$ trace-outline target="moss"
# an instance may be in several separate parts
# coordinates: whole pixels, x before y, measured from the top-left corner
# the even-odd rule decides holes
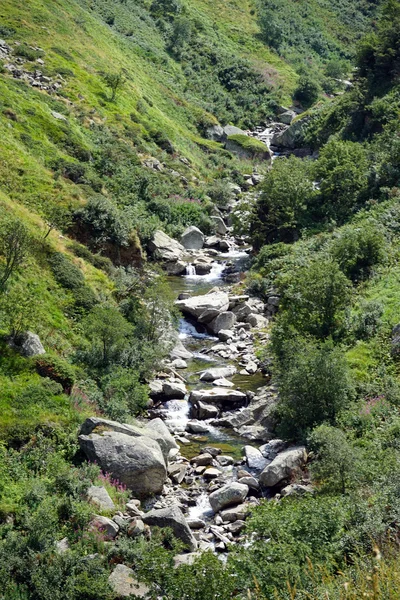
[[[262,142],[256,139],[246,135],[242,134],[236,134],[228,137],[228,140],[234,142],[240,146],[244,149],[251,152],[255,154],[262,154],[268,151],[267,146]]]

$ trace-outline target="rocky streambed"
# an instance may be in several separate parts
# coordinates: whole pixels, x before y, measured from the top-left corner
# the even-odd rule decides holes
[[[248,251],[228,237],[230,251],[214,253],[208,274],[198,275],[190,267],[205,250],[193,250],[188,254],[184,276],[169,278],[177,297],[176,304],[182,314],[174,348],[150,386],[153,407],[149,408],[149,419],[134,426],[93,418],[86,421],[81,430],[79,443],[85,454],[131,490],[132,498],[124,512],[116,513],[111,520],[99,516],[94,526],[104,528],[114,539],[122,529],[132,536],[148,535],[153,526],[170,527],[183,542],[188,553],[177,557],[177,564],[191,562],[200,550],[227,552],[232,544],[241,542],[246,518],[263,497],[271,497],[312,491],[303,472],[307,459],[305,447],[289,447],[284,441],[274,439],[272,411],[276,400],[276,391],[263,372],[256,349],[268,341],[270,321],[280,300],[272,295],[266,304],[245,294],[237,294],[223,276],[245,268]]]

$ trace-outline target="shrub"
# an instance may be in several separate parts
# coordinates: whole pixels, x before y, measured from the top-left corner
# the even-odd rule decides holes
[[[21,221],[16,219],[6,218],[1,225],[0,230],[0,256],[4,258],[4,263],[0,265],[0,291],[4,290],[10,277],[21,268],[32,246],[32,240],[27,228]]]
[[[118,246],[127,246],[129,239],[130,229],[129,225],[119,209],[109,200],[103,196],[98,195],[89,199],[86,206],[75,211],[74,216],[75,221],[86,229],[95,245],[100,245],[109,242]]]
[[[50,257],[49,261],[53,274],[57,282],[63,287],[71,291],[73,295],[76,307],[81,308],[87,311],[91,309],[96,304],[97,300],[93,291],[90,287],[86,285],[82,271],[61,253],[55,253]]]
[[[101,384],[104,398],[100,407],[112,420],[122,421],[126,420],[130,417],[139,415],[146,408],[148,400],[148,392],[147,387],[139,382],[138,374],[133,371],[119,367],[110,374],[102,378]]]
[[[320,86],[317,80],[309,74],[302,74],[299,80],[298,86],[294,93],[294,98],[300,102],[304,107],[309,107],[317,101],[321,90]]]
[[[382,263],[386,256],[386,241],[382,230],[372,225],[364,224],[360,226],[347,227],[341,231],[338,238],[333,240],[329,248],[330,254],[335,258],[344,274],[352,280],[356,282],[366,278],[370,275],[372,268]]]
[[[82,324],[85,335],[91,343],[90,351],[86,355],[87,361],[95,366],[105,366],[120,357],[122,351],[127,347],[128,339],[132,332],[132,326],[125,319],[116,307],[104,304],[95,307],[85,319]]]
[[[36,370],[40,375],[58,383],[62,386],[64,393],[70,394],[75,380],[75,372],[73,368],[66,360],[56,356],[50,356],[38,357],[35,362]]]

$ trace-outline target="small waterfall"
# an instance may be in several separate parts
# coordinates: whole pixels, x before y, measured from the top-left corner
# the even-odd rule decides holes
[[[198,518],[202,519],[207,518],[211,518],[214,514],[210,504],[208,494],[204,491],[198,498],[195,506],[189,508],[189,518]]]
[[[186,267],[186,276],[191,277],[196,276],[196,269],[194,265],[190,264],[189,263]]]

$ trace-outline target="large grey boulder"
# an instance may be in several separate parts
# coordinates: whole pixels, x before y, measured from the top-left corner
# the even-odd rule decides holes
[[[246,461],[249,468],[254,470],[261,471],[266,467],[269,461],[262,454],[258,449],[246,444],[244,448],[244,453],[246,457]]]
[[[223,292],[216,292],[192,297],[182,300],[175,301],[176,306],[183,312],[191,315],[196,318],[200,317],[201,314],[210,309],[217,311],[217,313],[224,312],[229,308],[229,297],[227,293]]]
[[[114,539],[117,535],[119,531],[119,527],[112,519],[99,515],[95,515],[90,524],[91,529],[100,531],[109,539]]]
[[[97,417],[90,417],[81,425],[80,433],[84,435],[92,434],[98,428],[114,431],[133,437],[149,437],[158,443],[166,461],[171,449],[178,449],[176,442],[163,421],[159,418],[153,419],[147,422],[145,426],[141,426],[121,423]]]
[[[87,497],[90,502],[95,505],[102,510],[107,510],[111,511],[115,510],[115,505],[105,488],[101,486],[90,486],[87,492]]]
[[[138,582],[134,576],[134,571],[123,564],[118,564],[114,569],[108,579],[108,583],[115,593],[118,598],[125,597],[135,597],[144,598],[148,596],[150,589],[144,584]]]
[[[301,119],[293,123],[286,129],[282,132],[276,133],[273,137],[271,143],[272,145],[286,148],[290,149],[294,149],[301,144],[301,140],[303,127],[306,122],[306,119]]]
[[[193,390],[190,395],[189,400],[192,404],[194,404],[199,401],[211,404],[215,403],[228,404],[237,404],[244,405],[247,399],[246,394],[237,390],[233,390],[229,388],[223,388],[218,387],[208,390]]]
[[[209,368],[203,372],[200,376],[200,381],[212,381],[233,376],[237,371],[236,367],[232,365],[227,365],[229,366],[223,367]]]
[[[209,329],[214,333],[218,333],[222,330],[231,330],[236,322],[236,318],[235,314],[229,311],[224,311],[219,314],[209,325]]]
[[[28,357],[32,357],[42,355],[46,353],[46,351],[44,348],[38,335],[28,331],[19,336],[18,339],[14,341],[15,344],[18,348],[23,356]]]
[[[218,417],[219,411],[217,407],[209,404],[198,401],[192,407],[191,414],[194,418],[202,420],[206,420],[216,418]]]
[[[220,125],[213,125],[206,130],[206,138],[209,139],[213,141],[220,142],[224,141],[225,137],[224,130]]]
[[[298,469],[304,466],[307,460],[307,454],[304,446],[299,446],[290,448],[280,453],[263,471],[260,476],[260,483],[265,487],[272,487],[291,477]]]
[[[227,227],[223,219],[219,216],[211,216],[211,219],[214,221],[217,233],[221,235],[225,235],[227,232]]]
[[[235,482],[226,485],[210,494],[209,499],[212,509],[216,513],[226,507],[239,504],[243,502],[247,496],[249,490],[249,486]]]
[[[189,527],[183,514],[178,506],[175,505],[164,509],[152,510],[143,516],[143,521],[148,525],[162,528],[170,527],[177,538],[182,540],[185,545],[192,552],[197,549],[197,543]]]
[[[179,399],[183,399],[187,392],[186,385],[182,382],[175,381],[173,382],[166,381],[163,385],[163,394],[168,398]]]
[[[293,111],[288,109],[280,114],[279,113],[278,120],[282,123],[288,125],[290,125],[295,117],[297,116],[296,112]]]
[[[194,226],[191,226],[186,229],[182,235],[181,239],[181,243],[186,249],[190,249],[199,250],[203,248],[204,242],[204,235],[201,230]]]
[[[80,447],[90,461],[95,462],[105,471],[111,474],[113,478],[118,480],[129,488],[137,497],[142,498],[155,494],[161,493],[167,474],[165,459],[158,443],[149,437],[135,437],[114,431],[104,431],[100,433],[93,433],[79,436]]]
[[[170,356],[171,360],[179,359],[188,360],[194,357],[193,356],[193,355],[189,350],[188,351],[180,340],[177,340],[176,344],[172,351],[171,350]]]
[[[175,262],[179,260],[184,253],[185,249],[178,241],[170,237],[162,231],[157,230],[148,245],[150,251],[156,259],[168,262]]]
[[[235,126],[230,125],[226,125],[223,129],[224,132],[225,140],[230,136],[235,135],[247,135],[247,133],[243,130]]]

